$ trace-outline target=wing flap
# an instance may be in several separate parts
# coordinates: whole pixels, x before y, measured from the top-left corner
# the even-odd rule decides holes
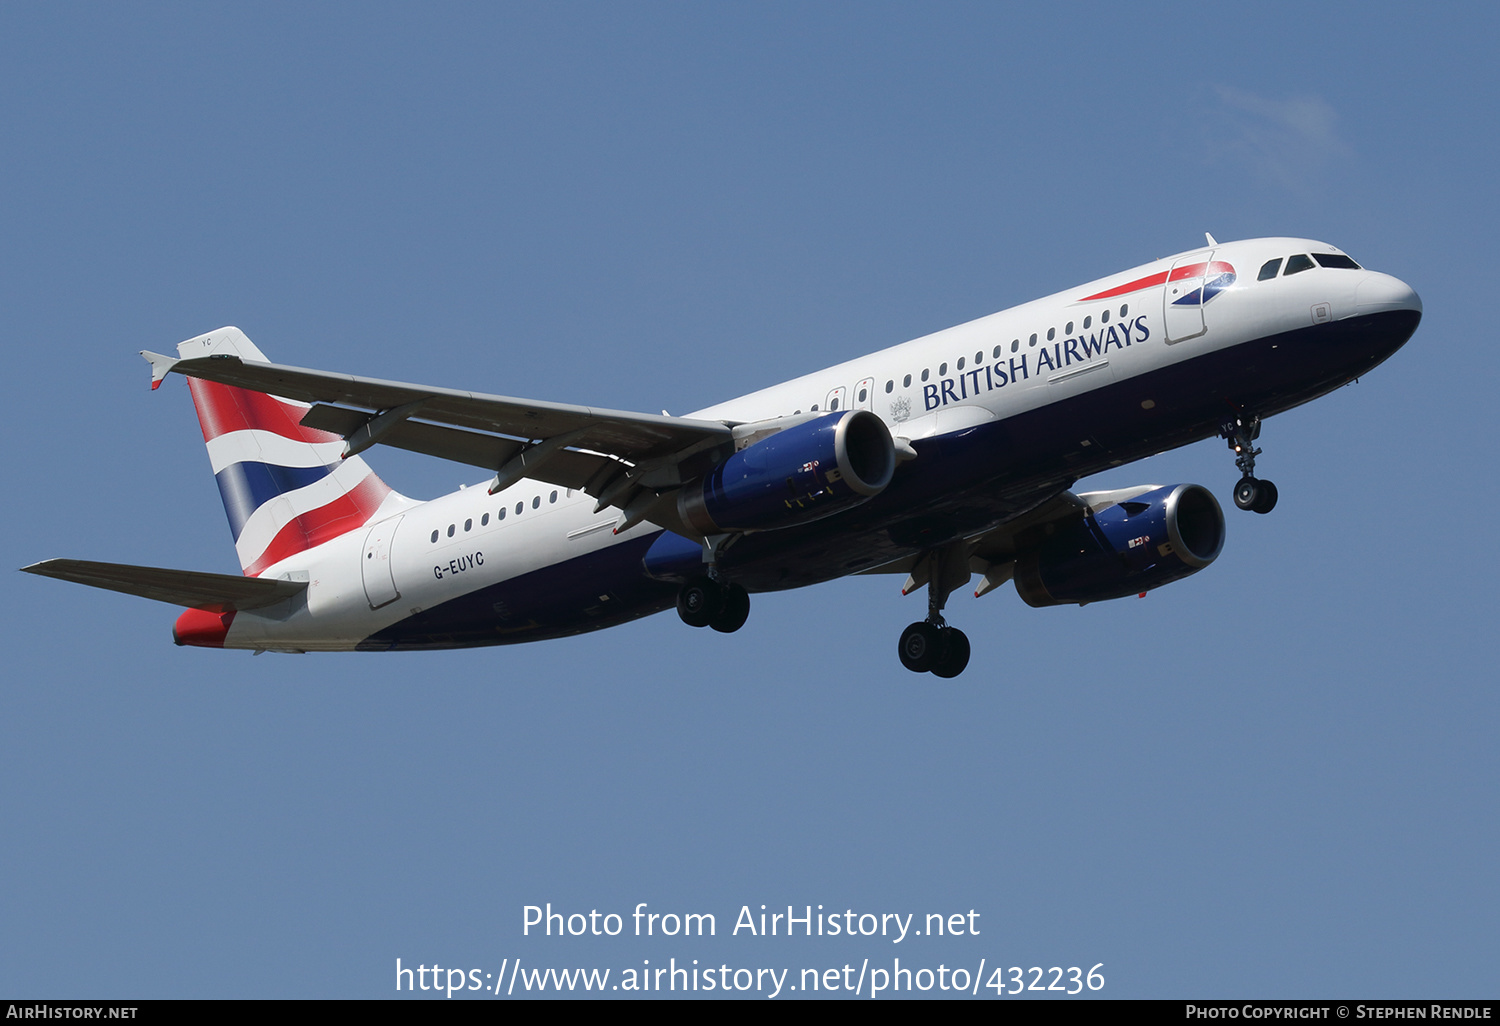
[[[1018,540],[1037,530],[1082,514],[1090,507],[1088,500],[1107,493],[1090,493],[1083,496],[1064,490],[1059,492],[1050,492],[1000,526],[966,541],[969,566],[974,573],[987,573],[989,568],[1001,566],[1017,557]],[[858,572],[865,575],[918,573],[922,562],[931,553],[921,552]],[[913,582],[917,587],[926,582],[923,578]]]
[[[381,434],[379,441],[383,444],[493,471],[507,463],[525,448],[522,443],[499,435],[477,432],[408,419]],[[606,464],[624,469],[617,461],[601,454],[564,449],[549,456],[526,475],[530,478],[581,491]],[[358,430],[368,418],[366,414],[336,406],[319,404],[312,407],[300,422],[303,426],[347,436]]]
[[[306,589],[308,582],[298,582],[70,559],[51,559],[21,568],[25,572],[151,599],[179,606],[219,613],[260,608],[292,598]]]
[[[1016,558],[1018,538],[1030,531],[1083,515],[1088,505],[1071,491],[1063,491],[991,532],[973,540],[971,555],[990,564],[997,564]]]

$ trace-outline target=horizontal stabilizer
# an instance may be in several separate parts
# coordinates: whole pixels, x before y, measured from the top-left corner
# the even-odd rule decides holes
[[[70,559],[51,559],[21,568],[25,572],[147,598],[175,605],[219,613],[265,607],[295,596],[306,589],[308,582],[298,582]]]
[[[166,376],[179,361],[178,359],[149,351],[142,350],[139,354],[149,362],[152,368],[151,385],[152,390],[156,390]]]

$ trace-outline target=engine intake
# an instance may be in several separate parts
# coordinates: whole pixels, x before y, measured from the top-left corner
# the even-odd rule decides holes
[[[1214,562],[1222,549],[1226,532],[1223,513],[1213,494],[1198,484],[1181,484],[1151,489],[1081,518],[1044,540],[1039,546],[1017,559],[1015,578],[1017,593],[1033,607],[1073,603],[1083,604],[1136,594],[1185,578]]]
[[[679,493],[677,509],[685,522],[705,535],[780,528],[816,520],[862,503],[885,489],[893,475],[896,461],[893,441],[886,425],[874,413],[860,410],[822,416],[781,430],[732,455],[700,480],[684,486]]]

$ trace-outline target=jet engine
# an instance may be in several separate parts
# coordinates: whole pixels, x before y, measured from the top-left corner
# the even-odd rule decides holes
[[[1152,489],[1076,519],[1016,560],[1015,587],[1023,600],[1034,607],[1073,603],[1082,604],[1140,593],[1184,578],[1211,564],[1220,553],[1226,535],[1222,509],[1210,491],[1198,484],[1179,484]]]
[[[868,411],[849,411],[808,419],[762,438],[726,459],[701,479],[685,486],[679,491],[678,510],[684,522],[705,535],[781,528],[816,520],[862,503],[885,489],[893,475],[897,458],[890,432],[878,416]]]

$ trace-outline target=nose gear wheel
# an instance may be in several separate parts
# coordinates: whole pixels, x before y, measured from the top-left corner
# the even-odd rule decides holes
[[[1238,508],[1263,514],[1268,513],[1275,507],[1278,495],[1275,483],[1247,476],[1242,478],[1236,485],[1234,491],[1234,502]]]

